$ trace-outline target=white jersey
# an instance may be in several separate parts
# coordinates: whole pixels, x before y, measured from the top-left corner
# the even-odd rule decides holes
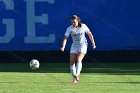
[[[81,24],[81,27],[76,27],[78,28],[73,27],[73,25],[69,26],[66,31],[65,36],[69,37],[70,34],[73,40],[73,44],[83,44],[87,43],[87,38],[86,40],[85,33],[88,33],[86,32],[90,31],[88,27],[84,24]]]

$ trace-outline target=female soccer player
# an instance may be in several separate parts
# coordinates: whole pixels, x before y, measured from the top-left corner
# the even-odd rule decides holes
[[[68,27],[65,33],[61,49],[62,53],[64,51],[67,40],[70,34],[73,40],[73,42],[71,46],[70,53],[70,70],[73,77],[73,79],[72,83],[76,84],[79,79],[80,74],[82,67],[82,60],[84,57],[87,51],[87,47],[88,45],[87,40],[85,36],[85,33],[87,33],[91,41],[93,48],[95,49],[96,47],[93,36],[89,29],[85,24],[81,23],[81,22],[80,18],[76,15],[74,15],[71,17],[71,21],[72,25]]]

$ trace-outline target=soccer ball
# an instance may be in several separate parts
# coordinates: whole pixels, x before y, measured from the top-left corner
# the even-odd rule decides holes
[[[34,69],[38,69],[40,65],[39,61],[37,59],[33,59],[31,60],[29,66],[30,64],[30,68]]]

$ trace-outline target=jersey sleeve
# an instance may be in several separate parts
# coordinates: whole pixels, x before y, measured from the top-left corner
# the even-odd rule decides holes
[[[70,33],[70,28],[68,27],[64,35],[68,37],[69,37]]]
[[[88,25],[83,24],[84,29],[86,33],[90,31],[90,29],[86,26]]]

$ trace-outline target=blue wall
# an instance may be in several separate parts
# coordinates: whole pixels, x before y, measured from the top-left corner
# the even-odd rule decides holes
[[[61,46],[62,39],[67,27],[70,25],[70,15],[76,14],[80,16],[83,22],[88,25],[92,32],[94,36],[97,46],[97,50],[140,50],[140,8],[139,3],[140,5],[140,0],[85,0],[30,0],[0,0],[0,50],[20,50],[18,51],[24,50],[28,51],[29,50],[59,50]],[[70,38],[65,49],[69,50],[71,42],[71,38]],[[89,40],[89,50],[92,50],[91,44]]]

